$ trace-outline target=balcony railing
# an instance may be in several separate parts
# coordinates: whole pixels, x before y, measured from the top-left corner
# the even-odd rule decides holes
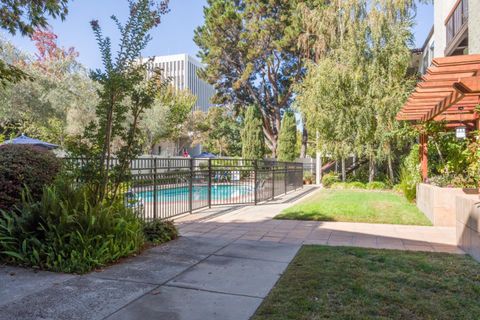
[[[455,5],[454,9],[452,11],[449,15],[446,20],[446,28],[447,38],[446,44],[448,48],[456,38],[464,29],[468,21],[468,0],[459,0]]]

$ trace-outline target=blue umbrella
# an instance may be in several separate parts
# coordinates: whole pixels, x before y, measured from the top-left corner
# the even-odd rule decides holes
[[[217,156],[211,153],[207,152],[202,152],[202,153],[198,155],[193,157],[194,158],[217,158]]]
[[[53,149],[58,148],[58,145],[53,144],[49,143],[36,139],[28,137],[23,134],[22,135],[18,137],[4,142],[3,145],[10,144],[16,144],[29,145],[42,147],[48,149]]]

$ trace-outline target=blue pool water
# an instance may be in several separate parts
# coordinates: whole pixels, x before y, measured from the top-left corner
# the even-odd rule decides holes
[[[232,198],[249,194],[252,188],[248,186],[230,185],[219,185],[217,186],[212,186],[212,200],[227,200]],[[188,199],[189,187],[176,187],[178,188],[157,189],[157,201],[184,201]],[[208,186],[194,186],[192,196],[193,200],[208,200]],[[154,201],[154,191],[145,191],[141,192],[137,192],[136,197],[146,203]]]

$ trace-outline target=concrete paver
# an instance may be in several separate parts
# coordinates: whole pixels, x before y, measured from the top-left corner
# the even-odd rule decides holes
[[[136,301],[112,315],[107,319],[112,320],[130,320],[147,319],[178,320],[226,320],[249,319],[263,300],[259,298],[241,296],[174,287],[163,286],[158,289],[148,294],[141,299]]]
[[[77,276],[58,285],[54,285],[40,291],[25,296],[10,303],[0,306],[0,319],[10,320],[33,319],[102,319],[131,301],[154,289],[154,285],[124,281],[108,280],[100,279],[89,276]]]
[[[58,273],[39,271],[35,272],[30,269],[8,266],[0,266],[0,306],[4,305],[28,295],[38,292],[53,285],[57,285],[74,277],[73,275],[62,274]]]
[[[289,263],[281,262],[276,262],[253,259],[249,259],[220,256],[211,256],[198,264],[168,283],[168,285],[210,291],[261,298],[265,297],[286,268]]]

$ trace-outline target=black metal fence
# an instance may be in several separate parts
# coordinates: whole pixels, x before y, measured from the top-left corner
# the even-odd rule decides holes
[[[273,199],[278,196],[303,187],[303,165],[299,163],[262,160],[230,159],[166,158],[148,157],[150,158],[138,158],[132,161],[130,167],[132,175],[122,185],[127,205],[133,208],[144,220],[165,219],[192,212],[199,209],[220,205],[243,204],[255,204]]]

